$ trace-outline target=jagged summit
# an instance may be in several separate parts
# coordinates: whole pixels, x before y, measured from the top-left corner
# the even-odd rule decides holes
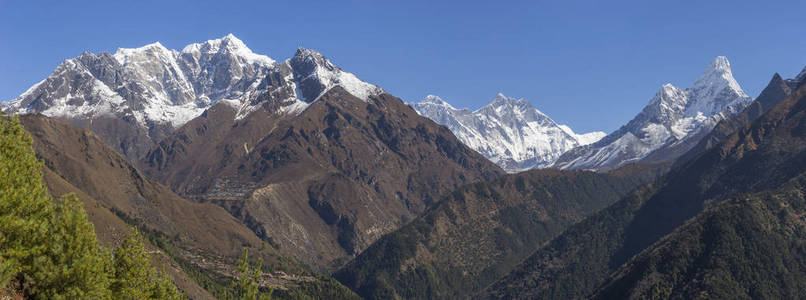
[[[121,64],[125,64],[130,61],[133,57],[142,56],[157,56],[170,57],[172,58],[179,54],[178,52],[169,50],[165,47],[159,42],[155,42],[138,48],[118,48],[112,56]],[[85,51],[86,54],[92,54],[86,51]]]
[[[519,105],[524,106],[528,106],[533,107],[526,99],[522,98],[509,97],[499,92],[492,101],[485,106],[495,107],[506,106],[506,105],[513,106]]]
[[[703,72],[697,79],[694,84],[694,88],[706,85],[728,83],[737,90],[741,90],[733,77],[730,63],[726,56],[718,56],[714,59],[713,59]]]
[[[326,59],[324,55],[317,51],[312,49],[305,48],[301,46],[297,48],[293,57],[298,59],[307,60],[312,60],[321,63],[325,63]]]
[[[600,132],[581,135],[575,134],[568,126],[560,125],[537,109],[524,98],[508,97],[500,93],[487,104],[472,112],[466,109],[456,109],[438,96],[430,95],[420,102],[410,104],[418,113],[449,128],[460,140],[509,172],[516,172],[533,168],[540,168],[548,166],[564,152],[578,146],[594,142],[606,134]]]
[[[231,54],[236,55],[245,59],[252,63],[257,63],[267,65],[271,65],[275,63],[275,61],[269,57],[264,55],[256,54],[239,39],[231,33],[221,38],[211,40],[201,43],[196,43],[188,45],[180,52],[183,54],[198,55],[202,54],[211,55],[219,54],[224,55]]]
[[[324,55],[317,51],[312,49],[307,49],[299,46],[294,55],[290,60],[291,64],[295,66],[302,73],[310,75],[314,75],[319,70],[330,72],[338,72],[342,70],[327,59]]]
[[[752,100],[740,87],[734,78],[728,59],[723,56],[715,57],[695,81],[693,87],[682,89],[671,84],[663,85],[641,112],[623,127],[593,144],[570,151],[558,159],[554,167],[576,169],[593,169],[608,170],[628,163],[640,161],[648,156],[658,160],[673,159],[687,151],[720,121],[738,113]]]
[[[436,95],[430,94],[424,98],[422,102],[426,102],[438,104],[448,104],[440,97]]]
[[[294,72],[294,80],[298,82],[300,86],[299,92],[300,92],[299,98],[308,103],[314,101],[332,87],[338,85],[342,87],[350,93],[362,99],[368,99],[370,96],[379,94],[384,91],[376,86],[360,80],[354,74],[344,71],[334,64],[318,51],[299,47],[289,62]]]
[[[739,99],[748,99],[749,97],[741,88],[733,76],[729,61],[723,56],[719,56],[711,62],[709,66],[695,82],[692,89],[696,99],[687,109],[686,116],[696,116],[697,112],[706,115],[712,115],[718,113],[726,106],[733,104],[731,101]]]
[[[519,100],[517,99],[523,100],[523,98],[516,98],[508,97],[501,92],[499,92],[494,98],[491,102],[492,103],[501,102],[509,100]]]
[[[158,42],[135,48],[120,48],[113,54],[103,52],[96,54],[85,51],[78,57],[66,60],[47,78],[16,98],[0,105],[4,112],[14,114],[34,112],[69,120],[80,126],[99,126],[98,119],[113,120],[130,125],[114,125],[120,127],[134,126],[132,130],[141,132],[143,138],[138,142],[118,140],[118,129],[109,128],[112,144],[121,144],[122,148],[132,147],[132,143],[143,144],[143,140],[157,140],[166,133],[184,124],[220,102],[228,105],[236,110],[236,118],[243,118],[262,107],[274,113],[297,114],[333,86],[341,86],[350,93],[364,100],[383,92],[379,87],[365,82],[339,68],[315,50],[300,49],[295,56],[280,63],[264,55],[256,54],[234,35],[229,34],[224,37],[187,45],[180,51],[168,49]]]
[[[447,102],[445,101],[440,97],[436,95],[429,94],[419,103],[422,104],[431,104],[439,106],[443,106],[449,109],[456,109]]]
[[[160,41],[155,41],[155,42],[136,48],[119,48],[117,49],[115,54],[123,54],[127,52],[131,52],[135,51],[139,52],[151,50],[161,50],[168,51],[168,49],[163,46]],[[85,50],[84,52],[90,52]]]
[[[518,122],[537,122],[538,125],[552,127],[557,125],[556,122],[536,108],[528,101],[524,98],[508,97],[502,93],[498,93],[494,99],[486,105],[481,107],[473,113],[488,115],[496,115],[503,124],[508,127],[516,127],[521,126]]]

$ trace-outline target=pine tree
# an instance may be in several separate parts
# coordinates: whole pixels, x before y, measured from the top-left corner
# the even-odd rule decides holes
[[[11,280],[13,279],[16,266],[9,263],[5,263],[4,261],[0,259],[0,299],[11,298],[14,294],[13,287],[10,286]]]
[[[262,275],[262,259],[259,259],[257,267],[253,270],[251,270],[248,260],[248,249],[244,248],[244,253],[241,261],[237,269],[241,272],[241,277],[237,284],[237,289],[239,293],[239,299],[244,300],[271,300],[272,296],[272,290],[267,294],[260,294],[259,287],[259,281]]]
[[[155,268],[152,270],[154,281],[151,293],[152,299],[160,299],[175,300],[184,299],[184,294],[179,291],[176,286],[168,275],[164,271],[156,272]]]
[[[52,233],[49,228],[53,211],[51,201],[46,188],[41,179],[42,175],[40,169],[42,165],[36,158],[31,146],[33,142],[16,117],[0,116],[0,192],[0,252],[0,257],[2,273],[0,279],[7,284],[12,280],[23,287],[26,295],[35,295],[39,290],[38,275],[45,271],[39,263],[47,260],[46,255],[49,239]]]
[[[150,267],[150,260],[138,230],[134,230],[130,237],[122,242],[114,252],[114,260],[113,264],[114,278],[110,287],[114,299],[182,299],[183,295],[178,290],[168,276],[163,272],[157,272],[155,268]]]
[[[69,194],[56,201],[51,228],[53,234],[46,254],[50,261],[43,262],[46,272],[41,273],[41,296],[48,299],[56,299],[60,298],[73,299],[83,298],[102,299],[111,297],[108,289],[109,283],[110,257],[106,251],[98,245],[93,225],[89,221],[87,216],[79,199],[74,194]]]
[[[146,295],[149,289],[149,257],[140,238],[139,231],[135,230],[128,239],[124,240],[117,248],[114,252],[114,262],[113,266],[114,272],[114,279],[111,286],[113,297],[117,299],[147,299]]]

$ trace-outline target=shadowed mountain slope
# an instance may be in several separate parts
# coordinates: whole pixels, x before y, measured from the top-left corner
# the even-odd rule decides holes
[[[535,249],[587,215],[616,201],[634,187],[656,177],[662,169],[657,166],[629,166],[610,175],[584,171],[539,170],[507,175],[494,181],[470,184],[448,194],[433,209],[400,229],[380,239],[334,276],[367,299],[405,298],[410,299],[459,298],[471,296],[504,275]]]
[[[638,190],[619,202],[575,225],[524,261],[518,268],[489,289],[490,296],[496,298],[576,298],[588,296],[625,262],[708,208],[743,193],[758,193],[777,188],[801,174],[806,166],[806,131],[801,127],[806,116],[806,90],[801,86],[785,99],[751,123],[744,125],[705,152],[695,156],[687,162],[682,162],[661,180]]]
[[[806,285],[806,224],[803,217],[806,212],[806,181],[803,173],[778,189],[751,194],[741,194],[707,208],[701,213],[670,234],[635,256],[611,276],[594,297],[600,299],[676,298],[749,299],[793,299],[801,297]]]

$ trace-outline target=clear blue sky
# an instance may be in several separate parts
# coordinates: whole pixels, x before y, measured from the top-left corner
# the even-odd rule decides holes
[[[806,65],[805,4],[800,1],[783,2],[761,1],[534,1],[356,1],[340,3],[336,1],[192,1],[164,3],[160,1],[0,1],[0,100],[10,100],[49,74],[62,60],[79,55],[83,50],[112,52],[119,47],[136,47],[160,40],[167,48],[180,49],[187,44],[220,37],[232,32],[253,50],[278,60],[290,57],[298,46],[319,50],[343,68],[407,101],[418,101],[428,94],[437,94],[458,107],[478,108],[499,93],[525,98],[560,123],[568,124],[578,132],[594,130],[613,131],[637,114],[662,84],[669,82],[687,88],[715,55],[729,56],[735,76],[749,95],[756,96],[776,71],[789,78]]]

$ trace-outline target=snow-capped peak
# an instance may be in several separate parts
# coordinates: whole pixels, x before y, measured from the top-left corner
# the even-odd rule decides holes
[[[442,98],[436,95],[430,94],[429,94],[421,101],[424,102],[439,104],[448,104]]]
[[[718,56],[712,61],[699,78],[695,81],[693,89],[698,90],[708,90],[712,92],[720,90],[726,87],[731,89],[737,93],[746,96],[734,78],[729,61],[725,56]]]
[[[113,56],[120,64],[126,64],[129,58],[135,56],[151,55],[155,56],[170,57],[175,56],[175,51],[170,50],[165,47],[158,41],[141,47],[135,48],[118,48]]]
[[[749,102],[750,98],[741,88],[733,76],[729,61],[725,56],[718,56],[709,65],[700,77],[696,80],[692,89],[693,93],[694,102],[690,103],[686,112],[686,116],[694,116],[699,113],[706,115],[713,115],[733,104],[734,101]]]
[[[502,93],[498,93],[494,99],[490,102],[473,113],[480,113],[490,115],[496,115],[501,118],[507,120],[525,120],[531,122],[537,122],[543,126],[556,125],[552,119],[536,108],[528,101],[523,98],[507,97]]]
[[[163,46],[159,41],[158,41],[136,48],[118,48],[116,52],[116,54],[122,54],[134,52],[140,52],[152,50],[163,51],[168,51],[168,49]]]
[[[499,92],[489,103],[481,107],[476,111],[483,111],[487,110],[496,112],[498,114],[504,114],[513,113],[513,111],[516,107],[523,106],[528,109],[533,108],[529,102],[522,98],[518,98],[508,97],[503,94]]]
[[[329,67],[336,67],[328,61],[321,53],[315,50],[301,47],[298,47],[294,55],[294,57],[302,60],[319,65],[325,65]]]
[[[226,43],[226,46],[232,49],[248,49],[248,48],[242,41],[236,37],[235,37],[231,32],[224,37],[220,39],[222,43]]]
[[[214,39],[201,43],[195,43],[187,45],[181,52],[191,54],[195,53],[212,55],[219,54],[232,54],[243,58],[252,63],[257,63],[265,65],[272,65],[276,62],[269,57],[264,55],[256,54],[239,39],[231,33],[219,39]]]
[[[455,108],[438,96],[429,94],[419,103],[423,104],[427,104],[426,103],[445,107],[451,109],[455,109]]]
[[[508,104],[527,104],[531,105],[523,98],[520,98],[508,97],[502,93],[500,91],[496,96],[488,105],[494,106],[498,106]]]
[[[298,113],[319,96],[333,86],[339,85],[352,94],[364,100],[383,92],[379,87],[362,81],[352,74],[340,69],[316,51],[300,48],[294,58],[280,65],[267,56],[256,54],[234,35],[229,34],[224,37],[186,45],[181,52],[168,49],[158,41],[138,48],[120,48],[112,55],[105,53],[94,54],[86,51],[78,57],[65,60],[50,76],[15,99],[1,106],[10,113],[40,112],[52,116],[92,119],[102,115],[130,117],[147,128],[151,124],[169,124],[175,129],[220,101],[231,105],[239,111],[237,117],[244,117],[267,101],[281,102],[279,111]],[[303,97],[302,91],[314,92],[313,97]],[[302,63],[292,63],[295,58]]]
[[[158,42],[135,48],[119,48],[114,55],[105,52],[96,54],[85,52],[76,58],[68,59],[58,66],[50,76],[10,102],[0,103],[0,107],[8,114],[39,113],[54,117],[92,122],[103,118],[122,119],[131,125],[141,127],[145,139],[155,139],[195,118],[219,102],[230,106],[236,111],[235,119],[241,119],[262,108],[269,109],[274,113],[289,115],[299,114],[328,89],[338,85],[356,97],[366,100],[383,92],[379,87],[365,82],[337,67],[315,50],[300,49],[294,58],[278,63],[267,56],[256,54],[231,33],[224,37],[188,45],[180,52],[168,49]],[[146,149],[141,145],[130,145],[116,142],[124,153],[131,147]],[[136,156],[144,153],[130,153]]]
[[[679,88],[669,83],[663,85],[652,99],[643,112],[649,118],[663,122],[662,120],[667,120],[679,114],[683,113],[688,102],[688,96],[685,90]]]
[[[294,79],[299,89],[297,97],[306,102],[313,102],[331,88],[338,85],[345,89],[349,93],[361,99],[366,100],[371,96],[380,94],[384,91],[381,88],[358,79],[353,73],[346,72],[328,60],[324,55],[314,50],[299,47],[294,56],[288,61],[294,71]]]
[[[577,135],[568,126],[560,125],[534,107],[524,98],[507,97],[500,92],[492,101],[472,113],[466,109],[456,109],[439,97],[431,95],[419,102],[410,104],[419,114],[447,127],[464,143],[493,161],[509,172],[515,172],[527,169],[550,166],[562,153],[576,147],[594,142],[606,134],[599,132]]]
[[[647,157],[652,153],[658,153],[654,159],[674,159],[694,145],[702,134],[697,134],[709,131],[721,120],[728,118],[742,110],[752,99],[744,93],[734,78],[728,58],[718,55],[695,81],[692,88],[682,89],[670,84],[663,85],[650,102],[638,115],[620,129],[604,138],[600,142],[570,152],[558,159],[555,168],[604,169],[615,168],[627,163],[639,161]]]

